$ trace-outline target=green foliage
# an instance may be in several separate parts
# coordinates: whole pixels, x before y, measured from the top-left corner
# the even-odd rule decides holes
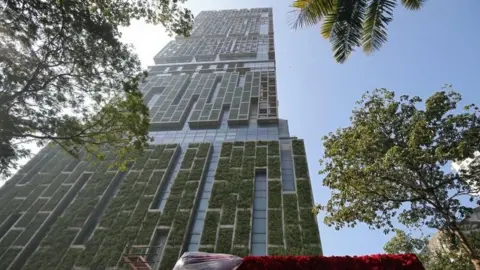
[[[312,197],[310,180],[298,180],[296,181],[297,187],[297,193],[302,195],[298,197],[299,201],[298,202],[300,207],[311,208],[313,205],[313,201]]]
[[[240,167],[242,166],[243,152],[243,148],[234,147],[232,152],[232,156],[230,162],[230,166],[236,168]]]
[[[184,158],[182,163],[181,168],[186,169],[190,169],[192,165],[197,152],[197,149],[190,149],[189,147],[185,153]]]
[[[180,203],[180,209],[193,209],[194,201],[198,188],[199,183],[195,181],[196,182],[189,182],[186,183],[183,196]]]
[[[155,195],[157,191],[163,180],[163,178],[165,175],[166,174],[162,171],[155,171],[152,176],[145,189],[145,195]]]
[[[238,217],[242,217],[243,218],[238,218],[237,221],[235,231],[234,245],[239,245],[248,246],[249,244],[250,237],[251,231],[251,210],[246,211],[244,210],[238,210],[237,215],[238,213]]]
[[[267,146],[268,144],[268,156],[279,156],[279,142],[277,141],[268,141]]]
[[[253,157],[244,157],[243,161],[242,170],[242,179],[252,179],[254,178],[255,162],[255,158]]]
[[[234,184],[236,185],[234,186],[238,188],[239,196],[238,207],[241,208],[249,208],[252,206],[253,200],[254,185],[252,180],[244,180]]]
[[[268,157],[268,178],[271,179],[280,179],[280,158],[278,157]]]
[[[267,163],[267,148],[265,147],[257,147],[256,149],[256,153],[255,166],[258,167],[266,167]]]
[[[201,145],[200,143],[198,150],[197,157],[202,158],[208,157],[207,156],[210,149],[211,144],[209,143],[202,143]]]
[[[201,241],[202,246],[203,245],[215,245],[217,231],[217,227],[219,222],[220,217],[220,213],[216,211],[207,211],[205,220],[205,224],[203,230]]]
[[[269,181],[268,184],[268,207],[271,208],[281,208],[281,195],[282,197],[281,188],[281,182],[279,181]]]
[[[189,212],[177,212],[175,216],[175,220],[174,220],[172,228],[169,234],[169,239],[168,237],[167,245],[172,246],[181,246],[183,243],[185,236],[189,218],[190,214]]]
[[[229,193],[227,189],[226,184],[225,182],[219,182],[215,181],[213,184],[211,195],[209,202],[209,208],[221,208],[224,200],[226,198],[226,194],[228,194]]]
[[[222,213],[221,220],[221,225],[233,225],[235,221],[236,212],[237,196],[232,194],[228,195],[230,196],[227,196],[223,203]]]
[[[161,156],[165,148],[165,145],[163,144],[159,145],[156,145],[154,146],[152,151],[150,155],[150,158],[153,159],[159,159]]]
[[[165,149],[159,159],[159,161],[157,164],[156,169],[160,169],[160,170],[164,169],[168,169],[167,168],[173,158],[177,148],[176,146],[175,149]]]
[[[219,230],[219,234],[218,238],[217,245],[215,252],[217,253],[221,253],[230,254],[232,250],[232,243],[233,229],[231,228],[220,228]]]
[[[260,141],[256,141],[256,145],[259,146],[266,146],[267,145],[267,141],[263,141],[259,140]]]
[[[256,145],[255,142],[249,141],[247,142],[245,142],[245,147],[244,156],[249,156],[247,157],[254,156],[255,156],[255,149]]]
[[[230,165],[230,160],[225,158],[220,158],[218,164],[215,174],[215,179],[218,180],[227,180],[229,179]]]
[[[285,224],[298,224],[298,212],[297,199],[297,195],[295,194],[283,194],[283,200],[284,212]]]
[[[284,245],[283,234],[282,210],[268,210],[268,243],[271,245]]]
[[[305,156],[294,156],[295,172],[295,174],[296,178],[307,179],[308,179],[308,170],[307,161]]]
[[[180,255],[179,256],[180,251],[180,248],[174,247],[170,247],[168,246],[164,248],[164,253],[162,261],[160,265],[160,269],[173,269]]]
[[[320,239],[317,222],[315,222],[316,218],[316,216],[312,211],[311,207],[307,208],[300,208],[300,213],[299,211],[300,216],[302,231],[302,235],[303,243],[304,245],[313,244],[318,244]]]
[[[230,254],[235,255],[240,257],[244,257],[249,255],[249,251],[248,247],[234,247],[232,253]]]
[[[230,157],[232,152],[233,144],[234,143],[224,143],[223,142],[221,151],[220,156],[223,157]]]
[[[306,155],[305,150],[304,141],[300,139],[294,139],[296,140],[292,140],[292,149],[293,155],[305,156]]]
[[[288,254],[283,247],[270,247],[269,246],[268,251],[269,256],[283,256],[288,255]]]
[[[394,93],[383,89],[377,89],[371,93],[365,94],[353,112],[351,127],[340,129],[324,138],[325,153],[323,160],[324,185],[332,189],[332,196],[326,206],[318,206],[326,212],[325,223],[338,229],[347,226],[355,226],[358,222],[362,222],[373,228],[383,229],[387,231],[393,229],[393,222],[397,220],[408,227],[427,225],[431,228],[441,229],[448,227],[448,234],[452,237],[464,234],[457,224],[474,210],[465,202],[468,197],[473,204],[479,202],[478,198],[469,194],[477,192],[477,186],[470,183],[477,183],[479,178],[480,164],[475,163],[470,165],[468,170],[459,175],[444,169],[446,164],[473,156],[475,150],[480,149],[480,127],[479,108],[474,105],[466,106],[464,112],[456,112],[462,97],[448,86],[443,91],[435,93],[422,104],[419,97],[400,96],[397,100]],[[477,258],[477,252],[464,243],[463,250],[470,258]]]
[[[159,160],[148,160],[145,165],[144,168],[144,170],[153,170],[155,168],[158,161]]]
[[[301,234],[299,225],[290,225],[286,224],[285,227],[285,239],[288,253],[289,252],[290,252],[294,249],[301,248],[302,246],[302,242],[300,239]]]
[[[330,1],[322,1],[294,0],[293,5],[298,15],[291,25],[295,28],[316,25],[321,22],[321,33],[324,38],[329,40],[332,45],[332,51],[337,62],[343,63],[355,49],[357,47],[362,47],[366,54],[370,54],[380,49],[383,44],[387,41],[387,26],[393,19],[393,12],[397,2],[396,0],[375,1],[342,1],[338,0]],[[421,8],[426,1],[424,0],[401,0],[402,5],[410,10],[417,10]]]

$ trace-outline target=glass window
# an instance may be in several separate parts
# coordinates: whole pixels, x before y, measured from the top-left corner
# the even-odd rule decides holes
[[[266,209],[266,198],[255,198],[254,201],[254,210],[262,210]]]
[[[196,244],[200,242],[200,234],[192,234],[191,237],[190,243],[194,243]]]
[[[253,231],[256,233],[266,233],[266,219],[254,219],[253,224]]]
[[[201,234],[203,228],[203,224],[200,223],[202,222],[195,221],[194,224],[193,232],[191,233],[197,234]]]
[[[254,218],[266,218],[266,211],[259,210],[255,210],[257,211],[254,211]]]
[[[294,182],[292,181],[284,181],[282,187],[283,185],[283,190],[286,191],[295,191],[295,189]]]
[[[265,244],[255,243],[256,244],[252,244],[252,255],[257,256],[267,255],[266,254],[266,246]]]
[[[199,244],[190,244],[188,247],[188,251],[191,252],[198,251],[199,247]]]
[[[202,210],[206,210],[208,203],[208,199],[204,198],[202,198],[200,202],[200,204],[199,209]]]
[[[255,198],[266,198],[266,191],[264,190],[256,190],[255,193]]]
[[[194,222],[199,223],[202,221],[199,221],[205,219],[206,215],[206,212],[204,211],[199,211],[197,214],[197,220]]]
[[[252,243],[265,243],[266,241],[266,234],[258,234],[254,233],[252,239]]]

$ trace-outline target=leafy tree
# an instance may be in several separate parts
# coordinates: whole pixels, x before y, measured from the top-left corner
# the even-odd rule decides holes
[[[395,230],[395,236],[388,242],[384,245],[384,251],[391,254],[408,253],[413,253],[417,255],[427,270],[463,270],[474,269],[468,257],[458,248],[458,241],[450,241],[450,239],[443,237],[441,233],[436,234],[436,236],[430,241],[435,242],[429,245],[429,241],[428,237],[424,237],[416,238],[409,234],[408,234],[401,230]],[[473,233],[467,234],[467,237],[474,247],[478,249],[479,239],[479,235],[478,231]]]
[[[0,32],[0,175],[8,175],[11,168],[15,168],[17,160],[29,155],[29,150],[24,147],[24,142],[34,140],[41,146],[48,142],[54,142],[73,155],[87,154],[102,159],[108,149],[115,149],[114,153],[118,158],[118,165],[123,166],[131,153],[142,149],[148,142],[148,109],[143,103],[139,86],[147,74],[141,70],[139,60],[128,45],[121,42],[119,27],[128,26],[132,20],[139,19],[162,24],[170,34],[187,35],[191,29],[193,16],[190,11],[178,5],[186,0],[99,0],[0,0]]]
[[[347,226],[354,227],[358,222],[362,222],[375,229],[383,229],[388,233],[393,227],[393,220],[410,227],[426,226],[443,231],[449,237],[458,239],[461,248],[479,270],[479,255],[472,247],[459,224],[472,212],[472,208],[465,204],[464,198],[477,203],[480,198],[470,195],[478,192],[480,164],[474,164],[460,175],[443,169],[449,162],[474,156],[474,150],[480,149],[480,110],[474,104],[466,106],[464,112],[457,114],[453,113],[462,97],[447,86],[444,91],[437,92],[426,100],[422,109],[420,97],[402,96],[397,100],[394,93],[383,89],[377,89],[371,93],[367,92],[354,110],[351,119],[351,126],[339,129],[323,138],[325,151],[324,157],[320,160],[324,168],[319,172],[326,175],[322,183],[332,190],[332,196],[326,205],[318,205],[317,210],[326,210],[325,223],[338,229]]]
[[[387,26],[393,19],[393,12],[398,1],[396,0],[295,0],[293,3],[294,10],[297,14],[292,24],[294,28],[315,25],[321,22],[321,35],[331,43],[335,59],[340,63],[344,62],[356,47],[363,47],[364,52],[370,54],[380,49],[383,44],[387,41]],[[401,0],[402,5],[409,10],[418,10],[423,7],[426,0]]]

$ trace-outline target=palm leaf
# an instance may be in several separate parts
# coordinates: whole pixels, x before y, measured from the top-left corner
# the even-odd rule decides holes
[[[402,4],[408,9],[413,10],[417,10],[421,8],[427,0],[401,0]]]
[[[335,1],[334,5],[332,8],[331,12],[328,13],[324,18],[321,28],[321,34],[325,39],[329,39],[331,35],[332,31],[333,28],[338,18],[338,7],[339,9],[338,1]]]
[[[354,49],[354,47],[360,46],[360,43],[362,35],[362,27],[363,19],[368,0],[339,0],[337,11],[337,19],[333,24],[330,36],[330,40],[336,61],[342,63],[345,61]]]
[[[379,50],[383,43],[387,42],[387,25],[392,21],[393,11],[394,7],[395,9],[396,1],[394,0],[372,0],[366,11],[365,18],[363,24],[363,28],[362,43],[364,51],[369,54],[375,51]]]
[[[292,27],[296,29],[301,27],[314,25],[320,22],[323,18],[326,15],[332,10],[335,0],[295,0],[291,7],[297,8],[291,12],[295,13],[294,14],[294,18],[291,22]]]

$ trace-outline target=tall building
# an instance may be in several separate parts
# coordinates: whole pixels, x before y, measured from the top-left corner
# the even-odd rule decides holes
[[[151,116],[151,135],[154,139],[153,145],[125,171],[107,169],[112,156],[101,162],[73,159],[56,148],[44,148],[10,180],[0,191],[0,269],[104,269],[114,267],[128,269],[132,266],[149,264],[152,269],[171,269],[180,255],[186,251],[201,251],[234,254],[238,256],[288,254],[318,255],[322,253],[317,222],[312,211],[313,199],[303,141],[290,136],[287,121],[278,117],[272,9],[267,8],[202,12],[197,16],[191,38],[177,37],[154,57],[155,65],[150,67],[148,80],[141,88]]]

